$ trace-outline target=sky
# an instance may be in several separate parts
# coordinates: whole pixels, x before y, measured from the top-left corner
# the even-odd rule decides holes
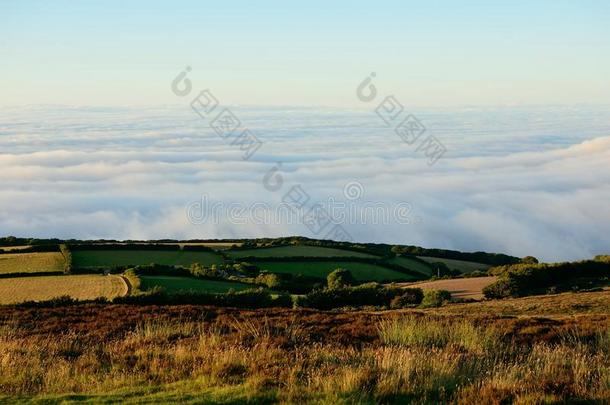
[[[236,238],[298,235],[338,239],[331,231],[339,224],[351,240],[536,256],[545,261],[576,260],[610,252],[610,5],[607,1],[413,2],[292,2],[24,1],[0,1],[0,235],[95,239]],[[314,230],[302,219],[316,205],[333,212],[332,224]],[[303,210],[287,216],[283,205],[296,189],[308,198]],[[224,133],[213,126],[227,109],[240,123],[232,133]],[[261,146],[247,157],[237,137],[248,129]],[[211,112],[191,108],[204,89],[219,103]],[[414,132],[396,132],[406,122]]]
[[[352,90],[368,73],[375,72],[381,86],[413,106],[569,105],[583,103],[610,104],[610,4],[606,1],[397,1],[393,2],[327,1],[290,2],[280,1],[182,1],[178,3],[155,1],[0,1],[0,105],[47,104],[87,105],[157,105],[175,102],[166,84],[186,66],[193,67],[192,77],[203,86],[213,88],[235,104],[357,107]]]

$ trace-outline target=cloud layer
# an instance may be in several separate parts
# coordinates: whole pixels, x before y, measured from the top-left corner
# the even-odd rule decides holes
[[[443,142],[449,151],[432,167],[421,154],[405,143],[371,111],[292,108],[232,108],[243,124],[260,138],[264,146],[247,162],[237,148],[225,142],[186,106],[143,108],[20,107],[0,109],[0,235],[93,238],[197,238],[275,236],[294,234],[315,236],[301,223],[235,224],[226,218],[194,224],[186,217],[186,207],[206,196],[211,202],[278,205],[291,186],[299,183],[315,201],[342,201],[362,207],[375,203],[391,207],[407,202],[412,208],[410,223],[345,223],[345,228],[356,240],[410,244],[457,249],[505,252],[519,256],[532,254],[546,260],[579,259],[610,251],[610,111],[591,108],[471,109],[413,111],[431,133]],[[274,192],[263,186],[264,175],[280,161],[283,187]],[[357,199],[349,201],[343,192],[345,184],[358,181],[364,189]]]

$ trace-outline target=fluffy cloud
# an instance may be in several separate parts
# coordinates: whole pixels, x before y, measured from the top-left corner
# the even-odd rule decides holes
[[[235,115],[265,143],[250,161],[243,161],[239,149],[223,141],[186,106],[155,108],[111,108],[25,107],[0,110],[0,234],[46,237],[109,238],[194,238],[274,236],[293,234],[316,236],[300,221],[287,221],[276,216],[282,197],[293,185],[300,184],[314,202],[347,204],[354,216],[342,224],[355,240],[411,244],[467,250],[499,251],[521,256],[532,254],[547,260],[577,259],[610,252],[610,125],[610,113],[599,109],[523,109],[416,111],[430,133],[443,141],[449,151],[433,166],[428,166],[425,157],[401,140],[371,111],[340,111],[329,109],[234,108]],[[201,222],[187,219],[187,209],[203,199],[208,204],[237,205],[269,211],[270,221],[229,218],[226,212]],[[399,205],[409,206],[408,221],[361,219],[366,207],[378,206],[391,213]],[[265,174],[280,161],[283,183],[280,190],[272,191],[262,185]],[[354,200],[344,194],[344,185],[357,181],[362,187]]]

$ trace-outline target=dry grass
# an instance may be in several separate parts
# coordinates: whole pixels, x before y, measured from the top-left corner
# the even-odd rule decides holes
[[[81,335],[68,331],[64,334],[27,336],[16,326],[0,329],[0,390],[7,400],[40,400],[54,403],[69,399],[121,402],[138,402],[243,403],[493,403],[534,403],[576,401],[602,401],[610,397],[610,353],[604,345],[608,342],[608,330],[600,330],[595,341],[586,341],[576,331],[555,344],[536,342],[526,345],[517,345],[479,326],[463,321],[440,323],[432,319],[407,317],[383,320],[378,326],[382,339],[380,344],[344,346],[335,343],[303,344],[304,327],[296,320],[280,333],[288,337],[279,343],[273,339],[279,332],[267,318],[258,323],[235,322],[223,327],[211,327],[203,322],[180,320],[138,323],[123,335],[102,341],[90,342]]]
[[[38,253],[14,253],[0,254],[0,274],[42,272],[63,271],[64,261],[62,254],[58,252],[40,252]]]
[[[482,289],[496,280],[496,277],[476,277],[474,278],[465,278],[455,279],[439,280],[427,282],[407,283],[400,283],[399,286],[412,287],[418,287],[424,289],[446,290],[450,292],[453,298],[458,298],[475,299],[479,300],[483,298]]]
[[[121,295],[127,294],[127,286],[121,277],[112,275],[107,276],[97,275],[68,275],[64,276],[21,277],[0,279],[0,304],[8,304],[29,301],[37,301],[46,300],[62,296],[68,296],[78,299],[92,299],[100,297],[112,298]]]
[[[599,314],[608,315],[610,311],[610,289],[598,292],[591,292],[567,293],[516,298],[450,305],[437,309],[428,310],[429,312],[465,316],[479,315],[488,316],[562,316],[588,314]]]

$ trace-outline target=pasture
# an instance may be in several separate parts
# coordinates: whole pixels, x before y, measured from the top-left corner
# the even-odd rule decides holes
[[[487,271],[491,266],[483,263],[479,263],[475,262],[451,259],[433,257],[421,256],[419,258],[429,263],[433,263],[440,262],[444,263],[449,269],[453,270],[457,270],[465,274],[475,271]]]
[[[426,264],[414,259],[406,257],[395,257],[387,260],[387,262],[391,264],[395,264],[410,270],[415,271],[421,273],[426,276],[431,276],[433,271],[432,267]]]
[[[56,276],[41,276],[8,278],[0,279],[0,304],[12,304],[27,301],[41,301],[63,296],[69,296],[75,299],[86,300],[101,297],[112,298],[127,294],[127,286],[121,277],[112,275],[107,276],[97,275],[60,275]]]
[[[379,281],[402,280],[412,280],[412,276],[374,264],[353,262],[335,262],[307,261],[305,262],[256,262],[257,266],[262,270],[266,270],[273,273],[301,274],[305,276],[317,277],[325,279],[327,275],[337,268],[344,268],[350,270],[355,279],[362,281]]]
[[[232,289],[237,291],[256,287],[251,285],[235,282],[212,280],[198,279],[185,277],[163,276],[140,276],[140,289],[147,290],[157,286],[164,288],[169,293],[180,291],[186,291],[190,290],[200,292],[225,293]]]
[[[222,264],[222,257],[218,254],[213,252],[201,251],[163,250],[76,250],[72,251],[73,263],[76,268],[139,265],[145,265],[153,263],[166,265],[189,266],[194,263],[200,263],[203,265]]]
[[[40,252],[38,253],[12,253],[0,254],[0,274],[21,273],[46,272],[62,272],[64,265],[64,259],[61,253],[57,252]]]
[[[348,257],[371,258],[375,258],[376,256],[364,253],[341,249],[302,245],[293,245],[289,246],[284,246],[264,248],[239,250],[229,250],[225,252],[232,258],[251,257],[293,257],[297,256],[312,257]]]

